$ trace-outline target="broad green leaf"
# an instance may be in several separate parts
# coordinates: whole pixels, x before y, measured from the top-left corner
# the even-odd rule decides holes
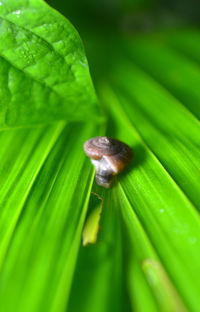
[[[24,0],[15,1],[11,0],[2,0],[0,7],[0,81],[1,85],[0,94],[0,127],[2,128],[34,124],[42,124],[52,122],[56,120],[86,120],[89,118],[96,118],[98,110],[95,92],[90,77],[87,62],[81,41],[76,31],[70,23],[61,15],[50,7],[42,0],[32,0],[28,1]]]
[[[7,149],[7,158],[1,151],[1,162],[3,170],[1,174],[1,183],[2,183],[0,200],[1,214],[1,221],[0,225],[1,239],[0,260],[1,258],[0,289],[1,299],[0,307],[2,311],[64,311],[67,302],[79,245],[81,240],[82,230],[91,188],[93,181],[93,174],[82,148],[83,142],[96,131],[93,125],[84,126],[79,124],[67,125],[60,124],[56,126],[46,127],[30,130],[19,130],[3,132],[0,139],[1,143],[8,142],[12,148]],[[9,179],[6,178],[9,171]]]

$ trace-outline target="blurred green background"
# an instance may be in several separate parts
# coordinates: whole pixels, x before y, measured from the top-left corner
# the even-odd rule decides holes
[[[113,30],[117,31],[127,29],[125,30],[134,32],[138,30],[147,31],[156,30],[163,27],[175,27],[185,25],[199,25],[199,15],[200,5],[198,0],[187,1],[187,0],[180,1],[182,0],[175,1],[171,0],[167,1],[145,0],[126,0],[122,1],[118,0],[102,1],[98,0],[94,1],[82,1],[76,0],[72,1],[50,0],[47,2],[67,17],[80,32],[83,32],[85,27],[92,28],[98,28],[102,30],[105,28],[108,31]]]

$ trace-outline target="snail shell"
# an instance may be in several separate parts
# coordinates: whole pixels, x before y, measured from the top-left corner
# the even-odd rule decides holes
[[[111,186],[113,176],[121,172],[128,164],[132,160],[133,152],[129,146],[122,142],[105,136],[106,137],[95,137],[90,139],[84,143],[84,150],[88,157],[91,158],[91,162],[93,163],[96,168],[96,176],[95,174],[97,184],[98,184],[107,188]]]

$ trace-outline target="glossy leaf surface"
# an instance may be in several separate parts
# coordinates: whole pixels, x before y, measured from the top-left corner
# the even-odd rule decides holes
[[[0,127],[3,128],[17,126],[48,123],[58,120],[84,120],[97,115],[97,100],[90,77],[86,58],[81,40],[78,34],[69,21],[41,0],[20,1],[2,0],[0,7],[0,76],[1,82],[0,99],[1,103],[0,110],[1,115],[0,120]]]

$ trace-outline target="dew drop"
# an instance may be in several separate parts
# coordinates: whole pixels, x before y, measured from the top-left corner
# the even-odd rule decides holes
[[[12,12],[12,14],[19,15],[21,14],[21,11],[19,10]]]

